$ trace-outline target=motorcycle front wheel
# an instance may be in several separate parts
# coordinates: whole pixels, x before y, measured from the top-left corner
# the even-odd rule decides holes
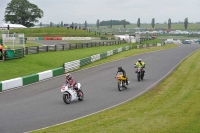
[[[139,82],[140,80],[140,74],[138,72],[137,78]]]
[[[83,93],[82,94],[78,99],[79,101],[83,101],[84,97],[84,93],[80,90],[79,89],[79,93]]]
[[[121,82],[118,82],[118,90],[121,91],[122,91],[122,87]]]
[[[141,80],[143,80],[144,76],[144,74],[141,75]]]
[[[63,100],[66,104],[70,104],[71,102],[71,94],[69,93],[65,94],[63,94]]]

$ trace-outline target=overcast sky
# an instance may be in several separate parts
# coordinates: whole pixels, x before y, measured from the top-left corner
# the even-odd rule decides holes
[[[40,22],[49,24],[51,22],[57,24],[62,21],[65,23],[83,23],[87,20],[87,23],[96,23],[97,19],[101,21],[106,20],[123,20],[125,19],[131,23],[136,23],[139,17],[142,23],[150,23],[153,17],[156,23],[163,23],[171,17],[172,22],[184,21],[187,16],[189,22],[200,22],[200,0],[29,0],[29,2],[38,6],[44,13],[44,17],[38,21]],[[3,18],[4,20],[4,13],[8,3],[12,0],[0,0],[0,23],[4,23]]]

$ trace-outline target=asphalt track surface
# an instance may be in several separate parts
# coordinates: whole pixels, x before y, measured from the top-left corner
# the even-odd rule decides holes
[[[73,73],[77,81],[81,83],[84,91],[85,97],[84,101],[75,101],[68,105],[63,102],[62,98],[62,94],[60,91],[60,89],[66,79],[64,75],[27,86],[6,92],[0,93],[0,133],[16,133],[25,132],[49,126],[71,120],[105,109],[120,103],[137,96],[143,92],[148,90],[150,86],[154,84],[167,74],[171,70],[183,59],[195,50],[199,49],[199,45],[179,45],[179,47],[171,49],[148,53],[143,54],[130,57],[109,63],[97,66],[87,69],[79,71]],[[129,77],[130,84],[127,90],[118,91],[117,86],[117,81],[114,79],[118,66],[122,66],[126,71]],[[134,70],[133,66],[139,57],[146,63],[146,74],[143,81],[138,82]]]

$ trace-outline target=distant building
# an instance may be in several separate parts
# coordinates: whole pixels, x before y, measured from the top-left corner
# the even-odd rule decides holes
[[[4,24],[0,24],[0,30],[7,30],[8,26],[9,25],[9,29],[13,29],[22,28],[28,28],[20,24]]]

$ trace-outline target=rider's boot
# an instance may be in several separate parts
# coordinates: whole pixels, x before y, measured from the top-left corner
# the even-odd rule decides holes
[[[130,81],[129,82],[127,78],[126,83],[126,85],[128,85]]]
[[[82,96],[82,94],[78,89],[77,91],[77,96],[80,97]]]

